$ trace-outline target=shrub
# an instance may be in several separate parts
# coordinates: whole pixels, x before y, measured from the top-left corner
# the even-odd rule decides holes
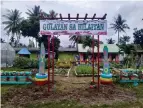
[[[30,59],[25,57],[16,57],[14,61],[13,67],[14,66],[15,67],[24,69],[25,68],[29,68],[31,64]]]
[[[29,67],[34,68],[38,68],[38,60],[31,60],[31,66]]]
[[[120,68],[124,67],[120,64],[115,62],[111,62],[110,65],[110,69],[112,67],[116,68]]]
[[[60,62],[62,61],[57,61],[56,63],[56,67],[59,68],[70,68],[71,66],[71,65],[70,61],[66,62],[68,61],[64,61]]]
[[[30,59],[25,57],[16,57],[14,61],[14,63],[13,67],[24,69],[31,68],[39,68],[39,60]],[[48,61],[49,60],[45,59],[45,68],[48,68]],[[52,66],[52,60],[50,60],[50,69]]]

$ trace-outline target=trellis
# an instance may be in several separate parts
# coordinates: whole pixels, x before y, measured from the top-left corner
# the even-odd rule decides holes
[[[51,84],[54,84],[54,34],[53,36],[49,35],[47,35],[48,37],[48,91],[50,91]],[[39,19],[44,20],[105,20],[107,15],[108,14],[105,14],[101,17],[96,17],[96,13],[92,16],[94,17],[88,17],[88,14],[85,14],[85,17],[79,17],[79,14],[76,15],[76,17],[71,17],[69,13],[68,16],[69,17],[63,17],[62,14],[59,14],[59,17],[54,18],[56,17],[53,16],[49,17],[45,17],[43,13],[41,14],[41,18]],[[93,54],[92,61],[92,81],[95,82],[94,75],[94,33],[92,37],[93,38],[92,45],[92,56]],[[100,85],[99,78],[100,77],[99,74],[100,69],[99,60],[99,55],[100,57],[99,50],[99,41],[100,43],[99,38],[99,34],[98,36],[98,47],[97,45],[98,51],[98,76],[97,74],[98,80],[98,92],[99,90]],[[53,38],[52,41],[53,39],[52,44],[52,73],[50,73],[50,53],[49,55],[50,51],[50,40],[51,36]],[[50,83],[50,77],[52,74],[52,80]]]

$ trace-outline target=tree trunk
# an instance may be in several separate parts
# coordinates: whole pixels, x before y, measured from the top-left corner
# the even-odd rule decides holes
[[[118,44],[120,44],[119,32],[118,30]]]
[[[20,35],[17,35],[17,43],[16,44],[18,48],[19,39],[20,41]]]

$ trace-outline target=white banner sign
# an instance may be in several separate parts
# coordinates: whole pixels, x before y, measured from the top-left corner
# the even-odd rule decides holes
[[[105,20],[66,20],[68,21],[64,20],[40,20],[40,34],[43,35],[56,35],[60,34],[71,35],[75,34],[78,35],[107,35],[107,21]]]

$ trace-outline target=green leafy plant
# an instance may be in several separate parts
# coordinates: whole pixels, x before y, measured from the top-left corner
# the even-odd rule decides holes
[[[77,74],[92,74],[92,66],[84,65],[79,65],[81,66],[77,66],[76,70]],[[95,72],[96,74],[96,69]]]
[[[110,62],[110,69],[111,67],[118,68],[122,68],[122,65],[118,63],[114,62]]]

